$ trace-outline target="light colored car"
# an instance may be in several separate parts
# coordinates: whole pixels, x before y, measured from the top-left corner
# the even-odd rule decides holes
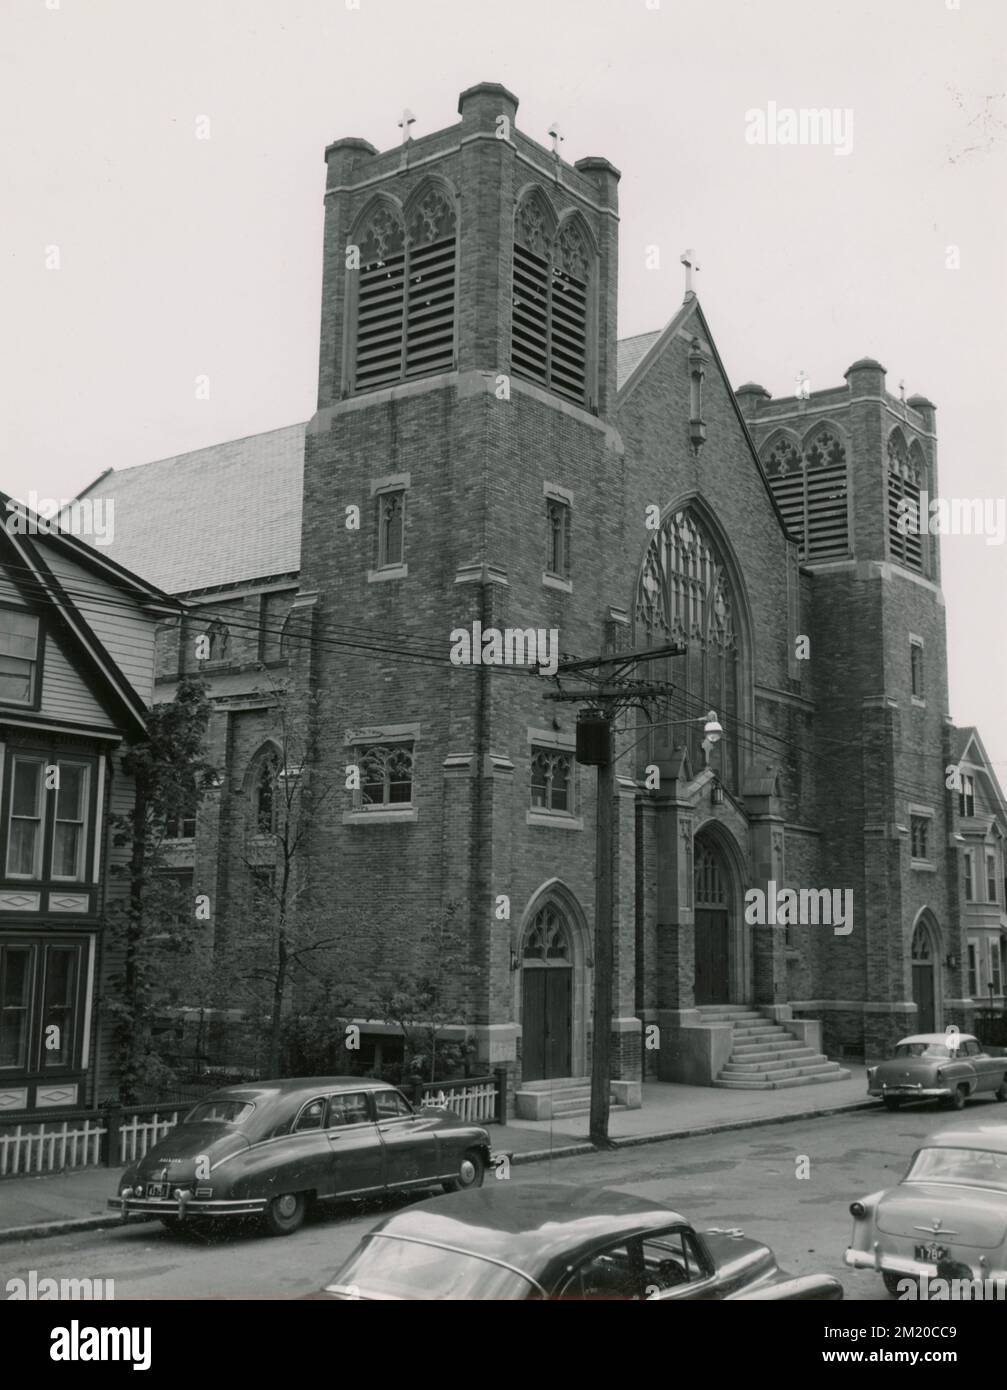
[[[896,1187],[871,1194],[849,1207],[854,1220],[852,1241],[844,1256],[847,1266],[881,1272],[886,1288],[894,1297],[905,1278],[946,1277],[942,1271],[952,1267],[960,1278],[967,1267],[970,1279],[998,1280],[1007,1278],[1007,1124],[989,1124],[958,1128],[934,1135],[913,1156],[907,1174]]]
[[[914,1035],[901,1039],[891,1058],[867,1070],[868,1094],[880,1098],[888,1109],[895,1110],[905,1101],[939,1099],[956,1109],[961,1109],[968,1098],[982,1094],[994,1095],[998,1101],[1007,1101],[1007,1057],[987,1054],[978,1040],[970,1034],[946,1032]]]

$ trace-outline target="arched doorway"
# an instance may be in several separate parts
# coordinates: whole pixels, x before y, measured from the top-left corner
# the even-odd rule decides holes
[[[731,974],[731,931],[730,872],[720,849],[713,838],[700,833],[694,842],[694,874],[695,970],[694,1000],[697,1005],[729,1002]]]
[[[926,919],[921,918],[914,929],[911,946],[912,996],[917,1006],[916,1032],[930,1033],[938,1030],[938,1007],[936,969],[936,941],[935,934]]]
[[[573,1003],[573,954],[570,927],[557,903],[547,902],[534,915],[525,934],[522,956],[522,1077],[525,1081],[569,1077],[572,1071]]]

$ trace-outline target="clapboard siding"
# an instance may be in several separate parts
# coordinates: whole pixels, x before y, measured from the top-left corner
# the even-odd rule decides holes
[[[152,701],[154,673],[154,621],[137,607],[134,600],[47,546],[45,550],[45,559],[97,637],[145,705]]]
[[[51,634],[45,641],[42,698],[39,717],[47,716],[77,723],[108,727],[111,721],[109,716],[67,658]]]

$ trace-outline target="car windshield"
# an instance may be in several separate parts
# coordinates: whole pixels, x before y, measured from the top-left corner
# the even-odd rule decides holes
[[[951,1056],[951,1052],[947,1044],[935,1042],[914,1042],[912,1043],[902,1043],[897,1046],[894,1054],[895,1058],[928,1057],[946,1059]]]
[[[369,1296],[409,1300],[452,1299],[523,1300],[539,1296],[536,1286],[518,1272],[475,1256],[449,1249],[394,1237],[387,1237],[378,1233],[370,1237],[339,1275],[338,1289],[355,1288],[364,1299]]]
[[[949,1148],[924,1148],[917,1154],[904,1181],[913,1182],[942,1183],[986,1187],[998,1190],[1007,1190],[1007,1154],[984,1150],[947,1147]]]
[[[255,1105],[249,1102],[232,1099],[206,1100],[198,1104],[186,1115],[184,1123],[189,1124],[212,1122],[229,1124],[239,1126],[246,1122],[253,1112]]]

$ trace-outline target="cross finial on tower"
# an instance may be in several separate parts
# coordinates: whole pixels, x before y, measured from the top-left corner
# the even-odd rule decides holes
[[[693,271],[698,272],[701,268],[695,258],[695,252],[690,248],[683,252],[680,257],[680,262],[686,267],[686,282],[685,297],[688,298],[694,294],[693,283]]]
[[[555,120],[549,127],[548,133],[552,140],[552,153],[559,158],[559,145],[565,138],[562,133],[560,123]]]
[[[415,116],[408,108],[404,108],[398,125],[402,132],[402,143],[405,144],[411,139],[410,127],[415,121]]]

